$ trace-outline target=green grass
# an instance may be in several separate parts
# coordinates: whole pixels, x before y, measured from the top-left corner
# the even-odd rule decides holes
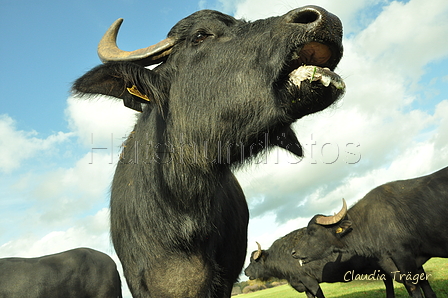
[[[385,289],[383,281],[354,281],[347,283],[322,283],[321,287],[326,298],[331,298],[386,298]],[[438,298],[448,298],[448,259],[437,258],[433,258],[424,265],[424,269],[429,276],[429,281]],[[295,298],[306,297],[306,293],[299,293],[288,285],[264,290],[253,293],[238,295],[238,297],[245,298]],[[396,298],[409,298],[407,292],[402,284],[394,282],[395,292]]]

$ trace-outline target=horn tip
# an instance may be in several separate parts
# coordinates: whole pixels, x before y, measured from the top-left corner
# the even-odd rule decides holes
[[[119,24],[119,25],[125,20],[123,18],[119,18],[112,24]]]

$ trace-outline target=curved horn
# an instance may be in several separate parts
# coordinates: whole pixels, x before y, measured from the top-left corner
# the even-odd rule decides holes
[[[120,18],[114,22],[106,32],[98,45],[98,55],[103,63],[114,61],[131,61],[146,66],[161,62],[165,57],[169,55],[175,42],[174,38],[167,38],[154,45],[145,48],[132,51],[124,51],[119,49],[116,43],[116,39],[118,34],[118,31],[124,19]]]
[[[320,216],[316,218],[316,223],[322,225],[331,225],[337,223],[343,219],[346,216],[347,212],[347,206],[345,200],[346,199],[342,199],[343,203],[343,206],[341,210],[336,214],[332,216]]]
[[[255,260],[256,260],[260,257],[262,252],[261,250],[261,246],[257,241],[256,243],[258,247],[258,248],[257,252],[254,253],[253,258]]]

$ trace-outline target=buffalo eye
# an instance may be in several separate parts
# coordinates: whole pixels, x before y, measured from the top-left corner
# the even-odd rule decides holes
[[[213,34],[209,34],[204,32],[197,32],[194,37],[192,41],[195,44],[199,44],[201,43],[206,39],[212,35]]]

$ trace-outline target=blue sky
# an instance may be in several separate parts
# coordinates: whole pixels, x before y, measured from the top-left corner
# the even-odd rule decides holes
[[[124,21],[118,37],[118,45],[125,50],[141,48],[160,41],[177,21],[199,9],[210,8],[250,20],[283,14],[296,7],[311,4],[323,6],[340,17],[344,25],[344,56],[337,70],[347,83],[347,93],[337,105],[319,114],[307,117],[297,122],[295,129],[304,146],[306,157],[300,162],[281,150],[276,150],[260,162],[237,173],[246,194],[251,213],[249,232],[249,252],[256,247],[255,240],[267,247],[277,238],[294,229],[304,226],[314,213],[330,213],[339,208],[342,196],[352,204],[375,186],[388,181],[424,175],[448,165],[448,39],[448,5],[445,0],[382,1],[378,0],[319,0],[312,2],[298,0],[160,1],[119,0],[105,1],[46,1],[0,0],[0,61],[2,68],[0,76],[0,215],[0,256],[36,256],[81,246],[89,246],[109,253],[118,261],[110,244],[108,233],[108,190],[121,143],[134,121],[134,113],[120,104],[104,100],[85,102],[73,100],[69,92],[71,83],[89,69],[100,63],[96,51],[98,41],[112,22],[121,17]]]
[[[2,109],[17,121],[17,128],[25,130],[36,130],[45,137],[57,130],[64,129],[66,122],[63,111],[66,105],[65,101],[72,81],[99,62],[96,51],[98,41],[113,21],[119,17],[124,18],[126,23],[122,30],[120,41],[122,47],[131,49],[141,47],[161,40],[172,26],[180,19],[192,13],[200,8],[198,1],[165,1],[161,4],[154,4],[150,1],[115,0],[111,1],[44,1],[2,0],[0,3],[1,13],[0,25],[2,42],[0,48],[2,55],[1,60],[2,68],[8,71],[2,72],[1,86],[5,93],[2,94]],[[208,7],[219,9],[219,3],[209,3]],[[37,106],[42,106],[36,114]]]

